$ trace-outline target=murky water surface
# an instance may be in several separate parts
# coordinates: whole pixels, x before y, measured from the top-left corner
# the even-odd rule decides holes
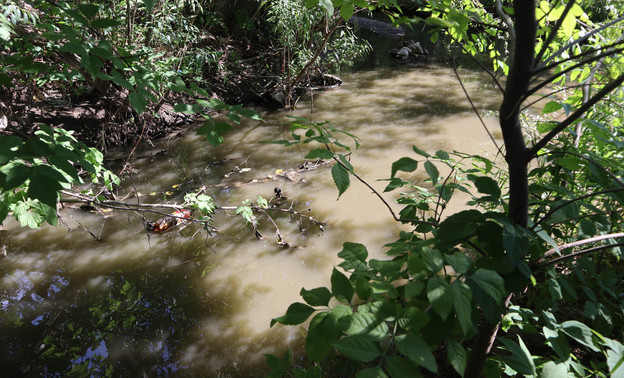
[[[290,303],[299,300],[299,289],[328,285],[332,267],[339,262],[336,256],[344,241],[356,241],[366,245],[372,258],[384,258],[384,244],[395,240],[399,227],[385,207],[364,185],[352,179],[352,186],[339,200],[327,166],[300,175],[306,182],[296,183],[283,179],[228,188],[210,186],[226,182],[244,182],[300,166],[309,146],[288,148],[259,142],[289,138],[289,114],[317,121],[330,120],[335,127],[357,135],[362,147],[351,156],[356,172],[382,193],[386,183],[377,180],[389,177],[391,163],[404,155],[418,158],[411,149],[412,144],[431,152],[441,149],[478,153],[492,157],[493,146],[464,96],[452,70],[435,66],[410,66],[343,74],[344,84],[340,88],[314,96],[313,107],[309,99],[301,101],[296,111],[263,112],[264,123],[248,122],[228,135],[224,144],[215,149],[193,132],[159,141],[155,150],[162,149],[163,153],[134,160],[135,173],[125,177],[120,194],[139,191],[141,203],[181,202],[180,189],[204,185],[220,206],[238,206],[244,199],[271,198],[276,186],[282,190],[292,208],[325,223],[325,232],[304,219],[300,226],[287,214],[272,214],[289,248],[278,245],[274,227],[268,219],[260,218],[261,241],[234,212],[219,211],[213,222],[220,232],[210,237],[193,225],[161,235],[146,234],[140,215],[126,212],[91,213],[69,208],[62,211],[64,225],[33,231],[22,229],[14,221],[7,221],[0,233],[0,245],[6,245],[8,256],[0,261],[0,365],[38,375],[53,375],[72,366],[101,376],[108,366],[114,366],[116,374],[124,376],[177,374],[203,376],[265,376],[264,353],[282,354],[285,348],[300,346],[300,332],[296,327],[269,326],[270,320],[283,314]],[[498,108],[498,96],[484,78],[463,70],[461,74],[479,110]],[[405,177],[423,181],[426,175],[419,170]],[[495,118],[484,118],[491,130],[498,130]],[[144,156],[155,148],[143,148],[137,155]],[[396,195],[384,194],[391,204]]]

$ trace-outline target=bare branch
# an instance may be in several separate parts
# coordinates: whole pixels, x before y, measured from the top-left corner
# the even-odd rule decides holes
[[[555,264],[561,261],[577,257],[581,255],[598,251],[617,247],[624,246],[624,243],[617,243],[615,244],[611,244],[594,247],[583,250],[565,255],[551,260],[543,263],[536,269],[542,269],[547,266]]]
[[[461,79],[458,73],[457,68],[455,64],[453,64],[453,69],[456,76],[461,86],[464,93],[472,108],[474,112],[477,116],[486,132],[500,154],[502,155],[501,149],[487,127],[481,116],[479,112],[476,108]]]
[[[370,189],[382,202],[388,209],[392,216],[395,221],[400,222],[407,222],[419,224],[427,224],[433,226],[438,226],[438,224],[431,222],[425,221],[418,219],[405,219],[397,217],[393,210],[389,204],[378,191],[377,191],[369,184],[358,175],[354,172],[350,170],[345,164],[338,159],[334,158],[335,161],[346,169],[355,177],[362,183]]]
[[[554,254],[559,250],[559,251],[568,249],[592,243],[599,241],[612,239],[623,238],[624,236],[624,232],[622,233],[618,233],[602,235],[570,243],[565,244],[557,247],[557,249],[551,249],[544,253],[544,258],[548,257]]]

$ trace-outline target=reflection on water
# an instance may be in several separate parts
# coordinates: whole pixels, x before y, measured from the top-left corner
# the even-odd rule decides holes
[[[208,190],[220,206],[238,206],[244,199],[271,198],[274,187],[280,187],[294,209],[303,211],[326,224],[325,232],[304,219],[299,225],[289,214],[274,214],[275,222],[291,248],[278,246],[274,226],[266,219],[260,219],[261,241],[240,218],[221,210],[214,219],[220,233],[210,236],[191,226],[162,235],[146,235],[140,215],[132,213],[95,214],[69,208],[62,211],[65,226],[44,227],[36,232],[22,229],[9,220],[0,231],[0,245],[7,246],[8,256],[0,261],[0,359],[10,375],[65,375],[73,368],[76,375],[104,375],[111,368],[117,376],[157,375],[265,376],[264,353],[281,354],[286,347],[300,345],[300,332],[293,327],[269,326],[270,319],[282,315],[290,303],[298,300],[301,287],[309,289],[327,284],[343,241],[356,241],[365,244],[373,258],[383,258],[383,244],[393,241],[400,228],[383,205],[361,184],[353,180],[351,188],[338,200],[327,166],[303,174],[304,184],[281,180],[227,188],[211,186]],[[228,182],[244,182],[300,166],[307,146],[283,147],[258,142],[289,138],[287,115],[303,116],[316,121],[331,120],[334,126],[357,135],[362,146],[351,158],[356,171],[381,193],[386,183],[378,180],[389,177],[391,162],[403,156],[413,156],[412,144],[429,151],[441,149],[479,153],[492,156],[489,138],[470,108],[451,70],[431,66],[367,71],[345,75],[342,88],[314,96],[314,113],[310,113],[310,101],[302,101],[296,111],[264,113],[265,124],[248,123],[227,136],[225,144],[214,149],[192,132],[159,142],[163,153],[135,160],[136,173],[126,177],[121,192],[139,191],[141,203],[180,201],[186,188],[219,184],[229,172]],[[481,78],[463,71],[464,80],[479,109],[496,109],[499,98]],[[422,181],[425,175],[418,171],[405,177]],[[497,130],[495,119],[485,119],[491,130]]]

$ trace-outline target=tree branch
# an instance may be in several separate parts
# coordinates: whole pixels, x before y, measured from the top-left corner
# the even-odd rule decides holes
[[[536,157],[537,152],[541,149],[558,134],[577,120],[588,110],[599,101],[624,82],[624,73],[623,73],[611,82],[607,84],[595,95],[590,98],[587,102],[582,105],[572,114],[559,124],[545,136],[528,150],[527,159],[527,163]]]
[[[624,191],[624,188],[619,188],[617,189],[611,189],[597,192],[588,194],[566,201],[558,206],[554,207],[548,212],[538,221],[529,229],[534,229],[540,224],[557,211],[566,206],[577,201],[602,194],[606,194],[608,193]]]
[[[547,49],[554,39],[562,25],[564,20],[574,4],[575,4],[575,0],[569,0],[563,12],[559,18],[556,22],[547,38],[544,42],[534,61],[534,65],[538,65]]]
[[[552,265],[564,260],[569,259],[585,254],[598,251],[617,247],[624,246],[624,243],[615,243],[617,244],[604,245],[590,248],[559,257],[543,263],[536,268],[541,270],[547,266]]]

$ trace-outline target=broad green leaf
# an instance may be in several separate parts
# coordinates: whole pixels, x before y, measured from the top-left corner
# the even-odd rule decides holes
[[[586,346],[595,352],[600,352],[600,349],[594,343],[592,330],[586,325],[580,322],[575,320],[561,322],[561,330],[567,335],[575,340],[581,344]]]
[[[444,258],[452,267],[456,273],[464,274],[468,272],[468,270],[472,267],[473,263],[471,259],[464,253],[460,252],[456,252],[451,255],[445,255]]]
[[[467,355],[465,350],[457,340],[450,339],[447,344],[447,357],[451,365],[458,374],[463,377],[465,369],[467,362]]]
[[[527,237],[526,233],[524,233],[521,227],[514,224],[509,223],[505,224],[502,235],[503,244],[505,248],[508,253],[515,257],[519,257],[524,256],[528,252],[529,246],[529,241]]]
[[[369,312],[356,312],[351,317],[351,322],[349,327],[345,332],[347,335],[354,336],[354,335],[365,336],[371,340],[380,341],[389,336],[389,329],[387,323],[374,314]]]
[[[472,299],[472,292],[469,286],[459,280],[455,280],[451,285],[451,289],[453,296],[453,303],[459,324],[463,332],[466,336],[472,328],[473,325],[471,315],[472,317],[472,307],[471,303]]]
[[[307,303],[312,306],[328,306],[331,295],[330,291],[325,287],[321,287],[313,289],[309,290],[301,289],[300,294]]]
[[[339,164],[335,164],[331,170],[332,177],[336,186],[338,189],[339,193],[338,197],[340,197],[348,188],[350,184],[349,172],[346,168]]]
[[[352,4],[346,3],[341,6],[340,11],[341,17],[346,21],[348,21],[353,15],[354,11],[354,7]]]
[[[451,311],[453,304],[453,294],[449,283],[444,278],[437,276],[435,276],[427,281],[427,296],[434,310],[440,315],[442,319],[446,319]]]
[[[29,178],[30,178],[30,182],[28,188],[28,198],[37,199],[43,203],[55,209],[59,195],[58,193],[63,187],[62,183],[66,183],[68,182],[64,175],[60,172],[48,165],[39,165],[31,167]]]
[[[78,4],[78,8],[83,15],[88,18],[92,18],[96,15],[99,10],[99,6],[95,4],[85,3],[81,4]]]
[[[438,273],[443,267],[444,262],[442,253],[439,250],[426,247],[421,250],[421,257],[424,264],[427,269],[430,273]]]
[[[547,103],[546,103],[542,111],[542,114],[546,114],[558,111],[558,110],[562,109],[563,106],[562,106],[561,102],[555,101],[551,101]]]
[[[319,2],[319,0],[305,0],[306,7],[308,8],[312,8],[318,4]]]
[[[100,19],[96,19],[91,22],[91,26],[95,27],[96,28],[108,28],[117,26],[121,25],[121,22],[110,18],[98,18]]]
[[[607,351],[607,364],[609,368],[611,378],[624,378],[624,346],[620,343],[614,340],[610,340],[609,347]]]
[[[422,338],[409,334],[404,334],[395,337],[395,343],[399,351],[406,356],[412,361],[432,372],[437,373],[437,363],[428,345]]]
[[[398,356],[390,356],[386,358],[386,367],[388,372],[392,378],[418,378],[423,376],[418,369],[418,365],[412,361],[408,359]]]
[[[492,196],[498,199],[501,195],[501,191],[499,187],[497,182],[493,179],[489,177],[479,176],[469,176],[469,179],[474,182],[477,189],[479,193],[487,194]]]
[[[417,169],[418,163],[416,160],[406,157],[404,157],[392,163],[392,167],[391,178],[395,178],[394,177],[397,171],[412,172]]]
[[[494,271],[485,269],[479,269],[473,274],[468,276],[466,279],[476,284],[489,296],[494,299],[494,302],[501,303],[505,295],[504,280],[499,274]]]
[[[455,244],[460,241],[473,236],[476,232],[480,222],[485,218],[483,214],[476,210],[465,210],[452,215],[445,219],[440,225],[437,234],[439,240],[444,243]]]
[[[365,262],[368,256],[367,248],[363,244],[348,242],[343,242],[343,249],[338,253],[338,257],[339,257],[345,260],[357,260]]]
[[[430,178],[433,185],[434,185],[438,182],[439,176],[439,172],[438,170],[432,162],[428,161],[427,160],[424,164],[425,169],[427,172]]]
[[[285,315],[277,318],[272,319],[270,324],[271,328],[277,322],[287,325],[297,325],[303,323],[315,310],[314,308],[302,303],[297,302],[290,305]]]
[[[370,362],[381,355],[379,348],[374,341],[365,336],[353,335],[355,336],[348,336],[341,339],[333,344],[336,349],[348,358],[358,361],[365,362]]]
[[[355,378],[387,378],[387,376],[383,370],[380,366],[375,366],[373,367],[367,368],[360,371],[358,373]]]
[[[568,378],[568,370],[565,364],[561,363],[557,363],[550,361],[543,365],[541,376],[545,378]]]
[[[343,274],[334,268],[331,277],[332,295],[339,301],[345,303],[350,303],[354,292],[353,288],[348,278]]]
[[[30,169],[27,165],[20,161],[12,161],[7,164],[3,166],[0,166],[0,187],[4,191],[8,191],[17,187],[21,186],[29,177]]]
[[[330,16],[333,15],[334,11],[334,7],[332,1],[333,0],[319,0],[319,4],[324,8],[325,8],[327,12]]]
[[[133,108],[137,113],[142,113],[148,105],[148,101],[143,96],[136,92],[132,91],[128,94],[128,97]]]
[[[518,334],[518,344],[512,340],[500,337],[499,339],[507,348],[511,354],[507,356],[503,357],[503,361],[518,373],[528,375],[534,375],[536,372],[536,368],[530,353],[520,336]]]
[[[332,152],[326,149],[313,149],[306,155],[306,159],[324,159],[326,160],[333,159],[334,155]]]

